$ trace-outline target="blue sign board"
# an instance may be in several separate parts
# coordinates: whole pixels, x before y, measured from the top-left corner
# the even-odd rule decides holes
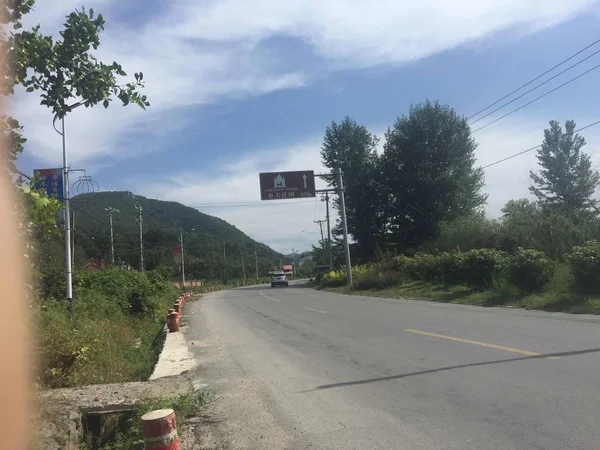
[[[56,198],[59,202],[64,202],[64,189],[62,168],[55,168],[51,169],[40,169],[34,170],[34,176],[35,180],[34,187],[37,189],[41,189],[45,190],[48,196],[52,198]]]

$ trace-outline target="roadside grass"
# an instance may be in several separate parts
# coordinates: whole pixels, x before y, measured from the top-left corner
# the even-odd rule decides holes
[[[510,286],[502,286],[496,285],[489,289],[480,291],[475,290],[467,286],[430,283],[419,281],[408,281],[385,289],[365,289],[361,290],[351,289],[346,286],[340,287],[321,287],[314,285],[317,289],[344,294],[412,300],[432,301],[436,302],[472,305],[486,307],[506,307],[578,314],[600,314],[600,297],[587,295],[568,291],[569,285],[559,285],[554,279],[543,293],[535,294],[522,294]]]
[[[144,450],[144,443],[141,431],[141,417],[150,411],[162,409],[174,409],[178,426],[180,426],[187,419],[196,415],[204,406],[210,402],[213,396],[209,390],[205,389],[201,389],[193,392],[174,397],[167,397],[146,402],[137,405],[133,418],[128,421],[124,430],[116,434],[115,438],[108,442],[96,443],[93,448],[91,442],[84,442],[80,447],[81,450],[90,450],[95,447],[98,450]]]
[[[39,325],[39,360],[38,383],[42,388],[59,388],[76,386],[146,380],[151,374],[163,345],[163,329],[167,311],[179,294],[168,282],[151,273],[140,274],[111,268],[104,272],[85,274],[78,283],[74,298],[74,319],[69,318],[64,301],[45,299],[36,313]]]

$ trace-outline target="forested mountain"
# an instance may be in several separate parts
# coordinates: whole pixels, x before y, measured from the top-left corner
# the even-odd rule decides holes
[[[260,274],[265,275],[279,262],[282,256],[267,246],[255,241],[234,226],[216,217],[204,214],[195,209],[178,203],[150,199],[127,192],[101,192],[78,195],[71,202],[75,217],[74,231],[75,241],[75,262],[80,265],[92,257],[111,262],[110,245],[109,207],[118,210],[113,216],[115,263],[125,263],[139,269],[140,263],[138,212],[135,206],[141,206],[143,213],[144,264],[147,271],[162,266],[173,266],[174,277],[180,269],[175,261],[174,250],[179,244],[180,227],[184,233],[195,229],[184,236],[186,278],[209,279],[221,278],[224,274],[229,278],[243,276],[242,257],[247,277],[256,276],[256,252]]]

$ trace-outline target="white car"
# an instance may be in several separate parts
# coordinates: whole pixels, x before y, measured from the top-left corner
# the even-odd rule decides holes
[[[288,280],[286,275],[282,272],[274,272],[272,273],[271,282],[271,287],[279,286],[283,286],[287,287],[288,285]]]

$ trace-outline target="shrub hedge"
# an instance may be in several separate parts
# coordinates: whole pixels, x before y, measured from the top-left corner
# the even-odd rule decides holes
[[[600,290],[600,242],[596,241],[588,241],[585,245],[574,247],[567,259],[572,269],[577,288],[583,292],[597,295]]]
[[[547,288],[558,265],[541,251],[529,249],[517,248],[512,254],[494,249],[477,249],[464,252],[456,251],[437,253],[418,253],[411,257],[403,255],[385,261],[353,267],[353,289],[359,290],[388,288],[406,281],[419,281],[452,285],[465,285],[478,290],[489,289],[498,285],[511,286],[518,292],[525,294],[540,292]],[[566,260],[567,265],[580,289],[588,293],[598,293],[600,289],[600,242],[590,241],[583,246],[575,247]],[[326,287],[338,287],[346,284],[346,271],[342,269],[326,273],[319,284]]]

